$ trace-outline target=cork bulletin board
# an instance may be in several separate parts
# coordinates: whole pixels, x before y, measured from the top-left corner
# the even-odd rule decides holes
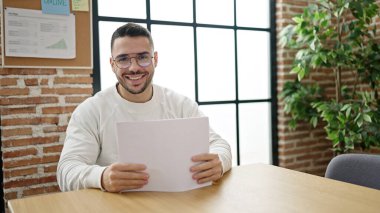
[[[68,59],[48,58],[24,57],[6,56],[5,51],[5,38],[6,34],[4,21],[5,11],[6,7],[23,9],[40,10],[42,9],[41,0],[1,0],[1,30],[2,36],[1,40],[2,52],[2,68],[60,68],[83,69],[93,69],[93,59],[92,36],[92,23],[91,0],[89,0],[89,11],[70,11],[75,17],[75,57]]]

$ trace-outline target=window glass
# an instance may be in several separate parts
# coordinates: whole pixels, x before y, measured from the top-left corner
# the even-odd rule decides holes
[[[146,1],[142,0],[97,0],[98,2],[98,14],[101,16],[119,17],[138,18],[145,19],[146,17]]]
[[[256,31],[238,30],[237,34],[238,58],[238,63],[239,99],[244,100],[251,99],[266,99],[270,98],[270,74],[269,47],[270,49],[269,40],[269,33],[267,32]]]
[[[269,28],[270,26],[270,16],[269,18],[270,7],[269,0],[237,0],[236,3],[236,8],[237,12],[236,16],[237,22],[237,26],[249,27],[262,28]]]
[[[150,1],[151,9],[151,18],[155,20],[165,20],[169,21],[188,22],[192,22],[193,20],[193,1],[191,0],[153,0],[154,1]]]
[[[258,163],[271,163],[272,159],[271,140],[271,100],[264,102],[256,102],[251,100],[271,99],[270,50],[270,40],[271,32],[266,30],[270,28],[270,0],[252,0],[150,0],[148,6],[145,0],[98,0],[99,28],[99,38],[99,48],[93,51],[99,51],[100,59],[95,59],[94,63],[99,63],[101,86],[102,90],[115,85],[117,80],[111,68],[110,63],[111,52],[110,43],[111,36],[115,29],[128,21],[133,20],[146,27],[142,22],[150,24],[155,45],[155,49],[158,53],[158,63],[153,81],[156,84],[169,88],[194,100],[196,90],[201,110],[209,117],[211,127],[231,144],[233,159],[233,166],[237,165],[237,157],[239,152],[240,164]],[[234,16],[238,27],[248,27],[236,31],[229,26],[234,26]],[[183,26],[193,22],[193,14],[196,14],[194,26]],[[109,21],[115,16],[119,22]],[[265,31],[259,31],[253,28],[264,28]],[[234,2],[236,2],[236,16],[234,12]],[[237,138],[239,138],[239,150],[237,150]],[[219,102],[212,104],[205,102]],[[196,29],[196,38],[193,37]],[[146,14],[150,14],[149,20]],[[239,110],[237,115],[237,106]]]
[[[234,25],[234,1],[232,0],[197,0],[196,3],[196,21],[199,23],[209,24],[226,25],[230,25],[230,26]]]
[[[155,46],[155,50],[158,54],[158,62],[153,82],[159,85],[170,88],[194,100],[195,100],[194,58],[194,50],[193,27],[153,25],[151,27]]]
[[[237,166],[237,153],[236,130],[236,109],[235,104],[221,104],[217,105],[204,105],[200,106],[200,110],[208,117],[209,117],[209,121],[211,128],[230,144],[231,148],[233,166]]]
[[[245,103],[239,105],[239,118],[240,152],[240,161],[241,165],[249,164],[254,163],[262,163],[271,164],[271,136],[270,113],[270,103]]]
[[[197,28],[198,73],[199,93],[199,101],[235,100],[235,64],[234,31],[227,29],[203,28]]]

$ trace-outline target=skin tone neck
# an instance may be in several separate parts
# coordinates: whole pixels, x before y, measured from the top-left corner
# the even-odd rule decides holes
[[[143,103],[147,102],[152,99],[153,93],[153,87],[151,83],[150,84],[142,93],[137,94],[133,94],[129,92],[119,83],[117,85],[117,90],[121,97],[131,102],[138,103]]]
[[[153,93],[152,79],[153,79],[155,68],[157,65],[158,57],[157,52],[153,52],[152,47],[150,43],[148,38],[142,36],[132,37],[126,36],[115,39],[114,44],[112,50],[112,57],[110,58],[110,62],[113,71],[118,80],[117,89],[120,96],[127,100],[131,102],[140,103],[144,103],[152,99]],[[149,53],[153,56],[151,64],[145,67],[140,66],[137,62],[135,57],[139,54],[143,53]],[[131,65],[127,68],[121,68],[117,67],[116,63],[113,59],[123,55],[128,55],[131,59]]]

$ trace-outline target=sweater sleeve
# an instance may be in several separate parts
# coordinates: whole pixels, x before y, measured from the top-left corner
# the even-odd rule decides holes
[[[223,170],[223,174],[231,169],[232,163],[232,158],[231,149],[229,143],[225,140],[210,127],[209,126],[209,131],[210,153],[218,154],[220,161],[221,159]],[[186,100],[188,101],[184,101],[183,109],[184,107],[185,109],[185,113],[189,113],[190,117],[205,117],[204,113],[199,109],[198,104],[190,100]]]
[[[232,157],[231,150],[230,146],[227,141],[222,138],[210,128],[210,134],[209,132],[210,138],[210,153],[218,154],[220,160],[221,160],[223,168],[223,174],[231,169],[232,163]]]
[[[57,170],[57,178],[58,184],[61,190],[64,191],[76,190],[86,188],[101,188],[101,176],[105,168],[95,164],[100,151],[100,146],[97,131],[96,116],[90,116],[90,113],[86,109],[86,107],[79,106],[72,115],[66,133],[66,137],[58,165]]]

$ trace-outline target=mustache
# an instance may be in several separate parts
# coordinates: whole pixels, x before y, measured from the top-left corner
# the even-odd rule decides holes
[[[149,73],[145,71],[129,71],[124,74],[126,75],[136,75]]]

